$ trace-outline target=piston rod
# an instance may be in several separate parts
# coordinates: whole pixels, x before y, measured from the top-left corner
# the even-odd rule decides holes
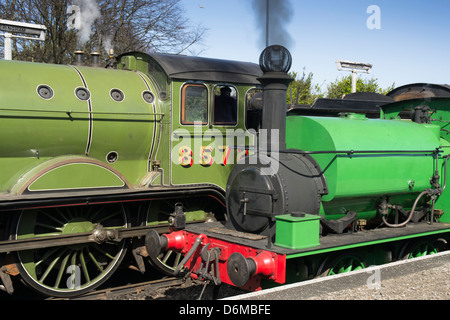
[[[125,238],[131,238],[146,235],[150,229],[160,233],[168,232],[169,227],[160,226],[156,227],[139,226],[139,227],[124,228],[107,230],[105,229],[95,229],[91,232],[42,237],[37,237],[26,239],[20,239],[4,241],[0,241],[0,253],[44,248],[70,245],[88,243],[100,243],[106,241],[120,241]]]

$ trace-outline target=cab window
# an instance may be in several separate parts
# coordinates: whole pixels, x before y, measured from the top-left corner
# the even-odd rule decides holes
[[[213,123],[217,125],[236,125],[237,121],[237,110],[238,112],[237,103],[237,91],[235,87],[227,85],[221,85],[215,87],[214,92],[214,105],[213,116],[214,120]]]
[[[199,84],[188,84],[183,87],[182,92],[181,122],[183,124],[194,124],[194,122],[200,122],[204,125],[207,124],[208,104],[208,92],[207,88],[203,85]]]
[[[263,93],[261,89],[254,88],[254,89],[249,90],[246,96],[246,128],[254,130],[258,132],[262,125],[262,119]]]

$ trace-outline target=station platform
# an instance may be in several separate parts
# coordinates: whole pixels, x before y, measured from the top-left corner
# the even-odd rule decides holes
[[[354,300],[377,300],[381,299],[388,300],[398,299],[402,300],[417,299],[422,300],[439,299],[450,300],[450,251],[446,251],[435,254],[413,259],[399,261],[378,266],[373,266],[360,270],[302,282],[230,297],[223,300]]]

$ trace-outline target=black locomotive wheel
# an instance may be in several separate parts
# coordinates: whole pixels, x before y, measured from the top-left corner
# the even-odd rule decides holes
[[[171,204],[171,202],[165,201],[153,201],[146,204],[144,208],[146,221],[147,225],[164,225],[168,224],[168,219],[171,212],[173,212],[174,208]],[[169,250],[170,251],[163,252],[156,258],[149,258],[150,264],[165,274],[170,276],[174,275],[175,269],[184,256],[180,253]]]
[[[366,268],[366,264],[358,255],[354,254],[342,254],[330,260],[325,260],[319,268],[317,275],[319,277],[324,277],[354,271],[364,269]]]
[[[119,266],[126,252],[127,239],[120,242],[91,243],[45,248],[34,250],[27,250],[18,252],[18,268],[23,279],[32,288],[45,295],[59,297],[68,297],[82,294],[94,289],[106,281],[115,271]],[[22,212],[17,222],[16,239],[26,239],[45,236],[90,232],[100,225],[106,230],[127,227],[127,220],[125,210],[121,204],[110,204],[99,206],[69,207],[31,210]]]
[[[412,240],[404,245],[402,249],[399,254],[399,259],[402,260],[411,259],[415,258],[434,254],[439,252],[439,246],[431,241],[429,240]]]

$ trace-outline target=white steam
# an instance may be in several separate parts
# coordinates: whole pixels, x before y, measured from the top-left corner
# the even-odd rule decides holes
[[[102,39],[102,43],[103,47],[105,50],[108,55],[111,48],[112,50],[112,37],[108,36],[103,36]]]
[[[68,20],[68,27],[78,30],[79,44],[81,46],[88,41],[92,32],[92,27],[96,19],[100,17],[100,10],[96,0],[74,0],[72,5],[68,7],[67,13],[71,14]]]

